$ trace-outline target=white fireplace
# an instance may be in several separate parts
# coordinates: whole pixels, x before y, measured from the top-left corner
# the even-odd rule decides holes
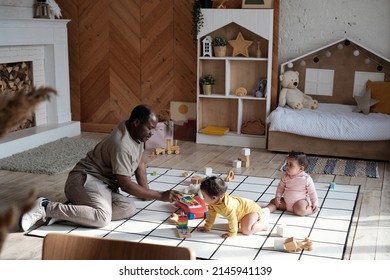
[[[67,24],[70,20],[30,19],[0,19],[0,63],[11,63],[25,61],[32,61],[33,77],[33,83],[35,87],[48,86],[57,90],[57,96],[52,96],[49,102],[45,102],[40,104],[35,112],[36,122],[35,127],[25,129],[9,133],[0,139],[0,159],[64,137],[72,137],[80,134],[80,123],[71,120],[69,74],[67,32]]]

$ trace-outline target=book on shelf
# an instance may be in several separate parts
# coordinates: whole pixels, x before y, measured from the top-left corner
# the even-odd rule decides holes
[[[200,131],[205,134],[218,135],[224,135],[228,133],[230,129],[227,127],[211,126],[207,126]]]

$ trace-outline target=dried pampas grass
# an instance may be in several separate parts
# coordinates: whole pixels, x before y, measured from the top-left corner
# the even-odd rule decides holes
[[[2,137],[9,131],[24,121],[30,114],[34,112],[37,104],[43,101],[50,100],[51,95],[58,93],[53,88],[47,87],[41,87],[37,89],[33,88],[30,92],[26,93],[25,94],[24,90],[19,91],[14,94],[10,95],[5,95],[1,96],[0,103],[0,138]]]
[[[2,213],[0,213],[0,253],[2,248],[2,247],[7,236],[9,231],[14,228],[20,217],[25,213],[31,210],[35,204],[36,196],[36,191],[32,189],[23,203],[19,208],[15,205],[11,205]]]
[[[50,99],[51,95],[55,95],[58,93],[53,88],[47,87],[41,87],[37,89],[33,88],[30,92],[25,93],[23,89],[13,94],[6,94],[0,95],[0,138],[4,136],[9,131],[25,120],[35,109],[38,104],[39,103]],[[33,189],[23,203],[23,204],[18,207],[13,204],[9,206],[5,209],[1,208],[0,219],[0,252],[9,231],[15,226],[21,215],[33,208],[36,197],[36,193]]]

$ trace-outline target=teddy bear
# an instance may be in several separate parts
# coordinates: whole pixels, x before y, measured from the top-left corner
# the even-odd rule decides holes
[[[286,105],[296,110],[300,110],[303,108],[317,109],[318,105],[318,101],[313,99],[312,97],[304,93],[297,88],[299,83],[299,72],[291,70],[288,70],[280,76],[281,85],[282,89],[279,96],[279,106],[283,107]]]

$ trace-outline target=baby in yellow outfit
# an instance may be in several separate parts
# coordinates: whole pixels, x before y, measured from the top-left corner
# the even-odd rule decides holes
[[[241,232],[246,235],[250,235],[263,230],[268,230],[269,218],[269,209],[267,208],[262,209],[257,203],[249,199],[232,196],[226,193],[227,187],[223,179],[214,176],[208,177],[200,184],[200,189],[205,201],[208,205],[208,212],[205,225],[203,227],[199,227],[198,230],[205,232],[210,231],[218,215],[225,216],[228,220],[229,228],[229,232],[222,234],[221,238],[233,237],[237,235],[238,229],[238,223],[241,223]]]

